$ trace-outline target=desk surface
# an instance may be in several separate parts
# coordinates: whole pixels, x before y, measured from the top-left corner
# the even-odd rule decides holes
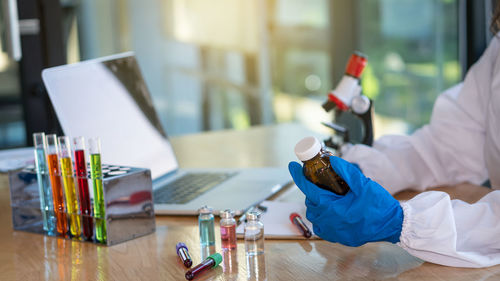
[[[156,217],[157,229],[154,234],[111,247],[107,247],[15,231],[11,228],[8,185],[6,175],[0,175],[0,222],[4,225],[0,229],[0,280],[182,280],[185,271],[174,251],[177,241],[185,241],[196,264],[201,258],[196,218],[173,216]],[[342,279],[361,280],[397,279],[410,280],[416,279],[433,280],[491,280],[500,278],[500,266],[481,269],[467,269],[446,267],[424,262],[411,256],[397,246],[387,243],[372,243],[356,248],[352,248],[319,240],[308,241],[302,240],[266,240],[265,245],[265,255],[252,259],[245,258],[244,243],[239,239],[237,250],[224,254],[224,262],[216,269],[196,280],[326,280]],[[286,166],[289,160],[294,160],[293,149],[295,142],[304,136],[314,134],[300,125],[286,124],[274,126],[253,128],[247,131],[225,131],[174,138],[172,141],[182,167],[233,167]],[[465,184],[454,187],[440,188],[455,197],[474,202],[489,191],[484,188]],[[405,192],[397,195],[397,199],[409,199],[417,193]],[[216,250],[220,252],[220,241],[216,241]],[[216,226],[216,239],[221,236]]]

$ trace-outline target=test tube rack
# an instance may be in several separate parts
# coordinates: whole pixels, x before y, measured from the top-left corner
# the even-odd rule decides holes
[[[105,205],[105,218],[95,218],[92,213],[91,218],[94,222],[98,219],[104,219],[106,225],[107,237],[105,243],[100,243],[93,237],[88,241],[99,244],[110,246],[155,232],[155,222],[153,202],[151,173],[149,169],[107,165],[102,165],[103,175],[102,179]],[[40,198],[36,172],[33,166],[9,172],[9,181],[13,229],[17,230],[83,241],[78,237],[70,237],[69,233],[64,235],[44,231],[43,226],[42,212],[40,206]],[[53,217],[54,211],[49,209]],[[83,215],[78,214],[83,221]]]

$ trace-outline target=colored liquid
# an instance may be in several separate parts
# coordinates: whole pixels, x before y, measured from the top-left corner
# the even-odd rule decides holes
[[[213,216],[209,216],[211,217],[207,219],[200,217],[199,222],[200,241],[202,246],[211,246],[215,244],[214,225],[214,220]]]
[[[235,249],[237,245],[236,244],[236,231],[235,233],[236,225],[234,224],[232,225],[222,226],[220,227],[221,235],[221,247],[224,249]]]
[[[105,209],[105,205],[103,187],[102,180],[101,159],[100,154],[90,154],[91,166],[91,177],[93,182],[94,198],[94,216],[96,219],[96,238],[99,242],[104,243],[106,242],[106,232]]]
[[[186,272],[185,277],[188,280],[193,280],[196,276],[205,271],[211,268],[215,265],[215,261],[211,259],[206,259],[196,266]]]
[[[48,170],[46,164],[45,153],[43,148],[35,148],[35,160],[36,166],[37,178],[39,189],[40,200],[40,204],[43,221],[43,229],[50,234],[54,234],[55,230],[55,218],[53,214],[53,203],[51,186],[50,184]]]
[[[52,188],[52,192],[54,205],[54,209],[56,218],[56,226],[57,232],[61,235],[66,235],[68,228],[65,206],[63,190],[60,177],[58,158],[57,154],[48,154],[47,157],[49,172]]]
[[[70,157],[60,158],[62,176],[63,180],[65,197],[66,197],[66,202],[67,212],[69,216],[70,222],[70,232],[73,237],[81,237],[81,221],[80,217],[78,213],[78,201],[76,193],[76,189],[73,173],[73,169],[72,162]]]
[[[325,150],[321,150],[320,153],[313,158],[304,162],[303,169],[304,174],[306,177],[308,179],[319,187],[333,192],[339,195],[345,195],[350,189],[346,182],[338,175],[334,171],[332,167],[331,168],[330,158],[333,154]]]
[[[91,239],[93,235],[93,223],[91,215],[91,208],[89,190],[87,176],[85,157],[83,150],[75,150],[75,167],[77,178],[79,191],[80,207],[80,211],[82,215],[82,220],[83,236],[87,239]]]
[[[255,222],[251,223],[249,221],[245,227],[245,235],[244,233],[245,245],[246,255],[259,255],[264,253],[264,230],[261,224]]]

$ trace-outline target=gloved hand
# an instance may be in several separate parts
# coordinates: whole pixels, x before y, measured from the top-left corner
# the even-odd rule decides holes
[[[391,196],[384,188],[374,181],[364,176],[357,166],[337,157],[333,156],[329,160],[334,170],[350,186],[350,192],[342,196],[318,187],[305,178],[302,167],[299,163],[289,162],[289,169],[294,181],[301,191],[306,195],[307,219],[312,222],[314,233],[322,238],[331,242],[337,242],[349,246],[359,246],[368,242],[385,241],[395,243],[399,241],[403,220],[403,211],[398,201]]]

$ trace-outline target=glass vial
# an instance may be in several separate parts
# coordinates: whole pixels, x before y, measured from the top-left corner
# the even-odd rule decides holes
[[[350,189],[346,182],[332,169],[330,162],[330,156],[334,156],[329,151],[323,148],[319,140],[314,137],[306,137],[297,143],[295,147],[295,153],[299,160],[303,161],[303,170],[305,177],[319,187],[333,192],[339,195],[345,195]]]
[[[234,218],[234,214],[235,213],[228,209],[221,212],[220,215],[221,219],[220,222],[221,244],[222,249],[227,250],[235,249],[237,245],[236,240],[236,222]]]
[[[260,219],[261,214],[258,212],[252,212],[247,213],[247,221],[245,225],[244,231],[244,235],[246,255],[251,256],[264,254],[264,226]]]
[[[35,164],[37,176],[37,180],[39,189],[40,200],[40,204],[43,221],[43,229],[50,235],[54,235],[56,227],[55,224],[55,219],[53,211],[53,204],[52,193],[45,153],[46,149],[45,135],[42,131],[42,133],[34,133],[33,136],[35,151]]]
[[[199,209],[199,216],[198,220],[199,224],[199,229],[201,246],[211,246],[215,245],[214,224],[214,217],[212,207],[204,206]]]

